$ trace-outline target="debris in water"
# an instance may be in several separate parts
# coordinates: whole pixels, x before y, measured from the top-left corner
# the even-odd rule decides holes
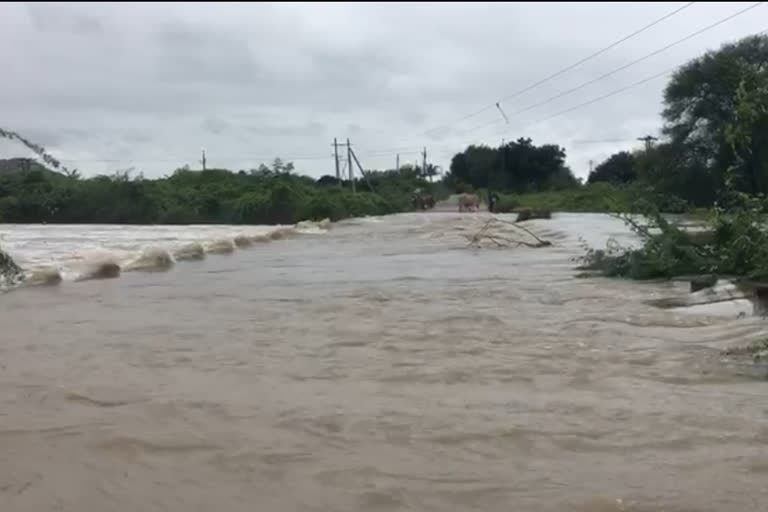
[[[526,208],[521,208],[517,210],[518,216],[515,222],[522,222],[527,220],[540,219],[551,219],[551,211],[546,209]]]
[[[551,241],[544,240],[535,234],[530,230],[517,224],[492,217],[483,226],[478,232],[473,235],[464,235],[469,241],[468,246],[479,248],[483,248],[483,242],[488,241],[492,243],[497,247],[517,247],[524,246],[534,248],[548,247],[552,245]],[[510,238],[508,233],[503,236],[496,228],[503,227],[499,224],[504,224],[512,227],[516,235],[522,235],[523,238]]]
[[[97,279],[106,279],[119,278],[121,271],[121,267],[116,263],[107,261],[95,264],[76,279],[76,281],[83,281]]]
[[[732,347],[722,351],[720,355],[727,356],[751,356],[756,361],[768,359],[768,339],[766,339],[743,346]]]
[[[0,248],[0,288],[7,287],[12,287],[17,285],[23,281],[25,276],[22,270],[9,255]]]
[[[768,339],[753,342],[747,345],[734,346],[721,351],[719,354],[721,358],[720,363],[729,371],[737,375],[750,378],[764,380],[768,380]]]

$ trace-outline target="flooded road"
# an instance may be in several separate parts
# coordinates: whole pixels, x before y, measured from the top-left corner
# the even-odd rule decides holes
[[[52,267],[65,279],[60,285],[28,287],[0,295],[0,510],[7,512],[74,511],[541,511],[763,511],[768,503],[768,390],[765,383],[731,371],[716,357],[723,348],[768,337],[768,322],[756,317],[692,314],[655,308],[646,301],[687,292],[685,283],[638,284],[616,280],[576,279],[572,258],[583,253],[579,238],[601,248],[609,236],[629,237],[621,222],[598,215],[562,215],[525,224],[554,245],[542,248],[468,249],[466,236],[478,231],[488,218],[485,214],[432,213],[357,220],[274,235],[274,228],[2,226],[2,245],[23,267]],[[125,272],[117,279],[83,279],[90,265],[112,260],[124,270],[150,249],[172,255],[188,244],[200,244],[208,255],[202,260],[177,262],[166,272]],[[222,239],[239,248],[217,251]],[[253,244],[235,244],[236,237],[252,238]]]

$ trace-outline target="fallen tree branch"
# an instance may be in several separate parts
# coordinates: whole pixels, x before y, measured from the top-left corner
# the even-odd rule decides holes
[[[528,229],[510,222],[493,217],[484,224],[476,234],[472,235],[464,235],[469,241],[469,245],[480,249],[483,240],[487,240],[493,243],[498,247],[518,247],[523,246],[531,248],[538,248],[552,246],[551,242],[542,239],[537,235]],[[488,232],[494,223],[502,223],[507,224],[531,237],[536,242],[531,242],[519,239],[514,239],[505,237],[498,234]]]

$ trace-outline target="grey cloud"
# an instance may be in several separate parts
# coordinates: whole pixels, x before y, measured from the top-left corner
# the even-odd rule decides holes
[[[35,125],[23,125],[17,129],[17,132],[27,139],[32,141],[44,147],[54,147],[66,143],[80,143],[92,139],[92,135],[83,129],[62,127],[57,128]]]
[[[255,84],[260,77],[259,68],[250,51],[247,40],[240,35],[210,32],[203,24],[196,26],[179,22],[165,24],[159,28],[151,39],[152,55],[155,67],[156,79],[163,82],[206,85],[227,84]]]
[[[209,132],[217,135],[222,133],[228,130],[231,126],[231,124],[225,120],[215,116],[210,116],[203,119],[202,124],[203,129]]]
[[[260,125],[253,125],[248,128],[250,132],[263,136],[274,137],[297,137],[324,136],[327,131],[326,125],[316,122],[311,122],[301,125],[272,125],[268,124]]]
[[[104,30],[103,26],[99,19],[86,13],[77,12],[62,4],[45,2],[26,3],[25,6],[27,12],[34,25],[38,30],[55,32],[55,31],[75,33],[90,36],[102,34]]]
[[[147,175],[165,172],[175,164],[158,161],[179,158],[179,166],[195,158],[203,146],[223,160],[245,154],[284,156],[327,154],[332,137],[350,137],[357,146],[372,150],[365,166],[393,166],[394,156],[373,149],[427,146],[438,164],[448,168],[451,153],[475,142],[498,144],[499,140],[530,136],[537,143],[556,143],[567,146],[570,166],[583,174],[589,159],[626,147],[625,143],[596,147],[572,141],[634,137],[658,128],[664,79],[529,127],[530,123],[684,61],[726,41],[760,30],[766,6],[587,88],[518,115],[512,113],[616,68],[741,8],[733,4],[701,3],[534,90],[502,101],[511,124],[499,124],[499,114],[492,109],[465,120],[466,115],[514,93],[671,11],[676,5],[627,3],[618,4],[550,3],[343,4],[233,3],[211,4],[25,4],[0,3],[0,68],[6,71],[0,85],[0,112],[7,127],[32,134],[54,154],[85,155],[141,161]],[[328,161],[296,161],[299,170],[313,174],[328,172]],[[87,173],[88,162],[78,166]]]
[[[406,111],[400,115],[400,119],[405,123],[411,125],[421,125],[427,118],[427,114],[420,110],[416,109],[412,110]]]

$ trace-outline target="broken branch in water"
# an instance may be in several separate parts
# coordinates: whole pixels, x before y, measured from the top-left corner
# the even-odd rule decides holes
[[[492,221],[495,220],[495,221],[504,223],[509,225],[516,229],[523,231],[535,239],[540,244],[543,246],[547,245],[551,245],[551,242],[543,240],[527,228],[516,223],[495,218],[492,219]]]
[[[487,240],[493,243],[498,247],[516,247],[525,246],[531,248],[539,248],[553,245],[550,242],[542,239],[527,228],[493,217],[486,222],[476,234],[467,237],[469,241],[468,246],[480,248],[482,245],[482,241]],[[489,233],[490,229],[495,223],[502,223],[507,224],[533,238],[536,242],[527,241],[519,239],[508,238],[496,233]]]

